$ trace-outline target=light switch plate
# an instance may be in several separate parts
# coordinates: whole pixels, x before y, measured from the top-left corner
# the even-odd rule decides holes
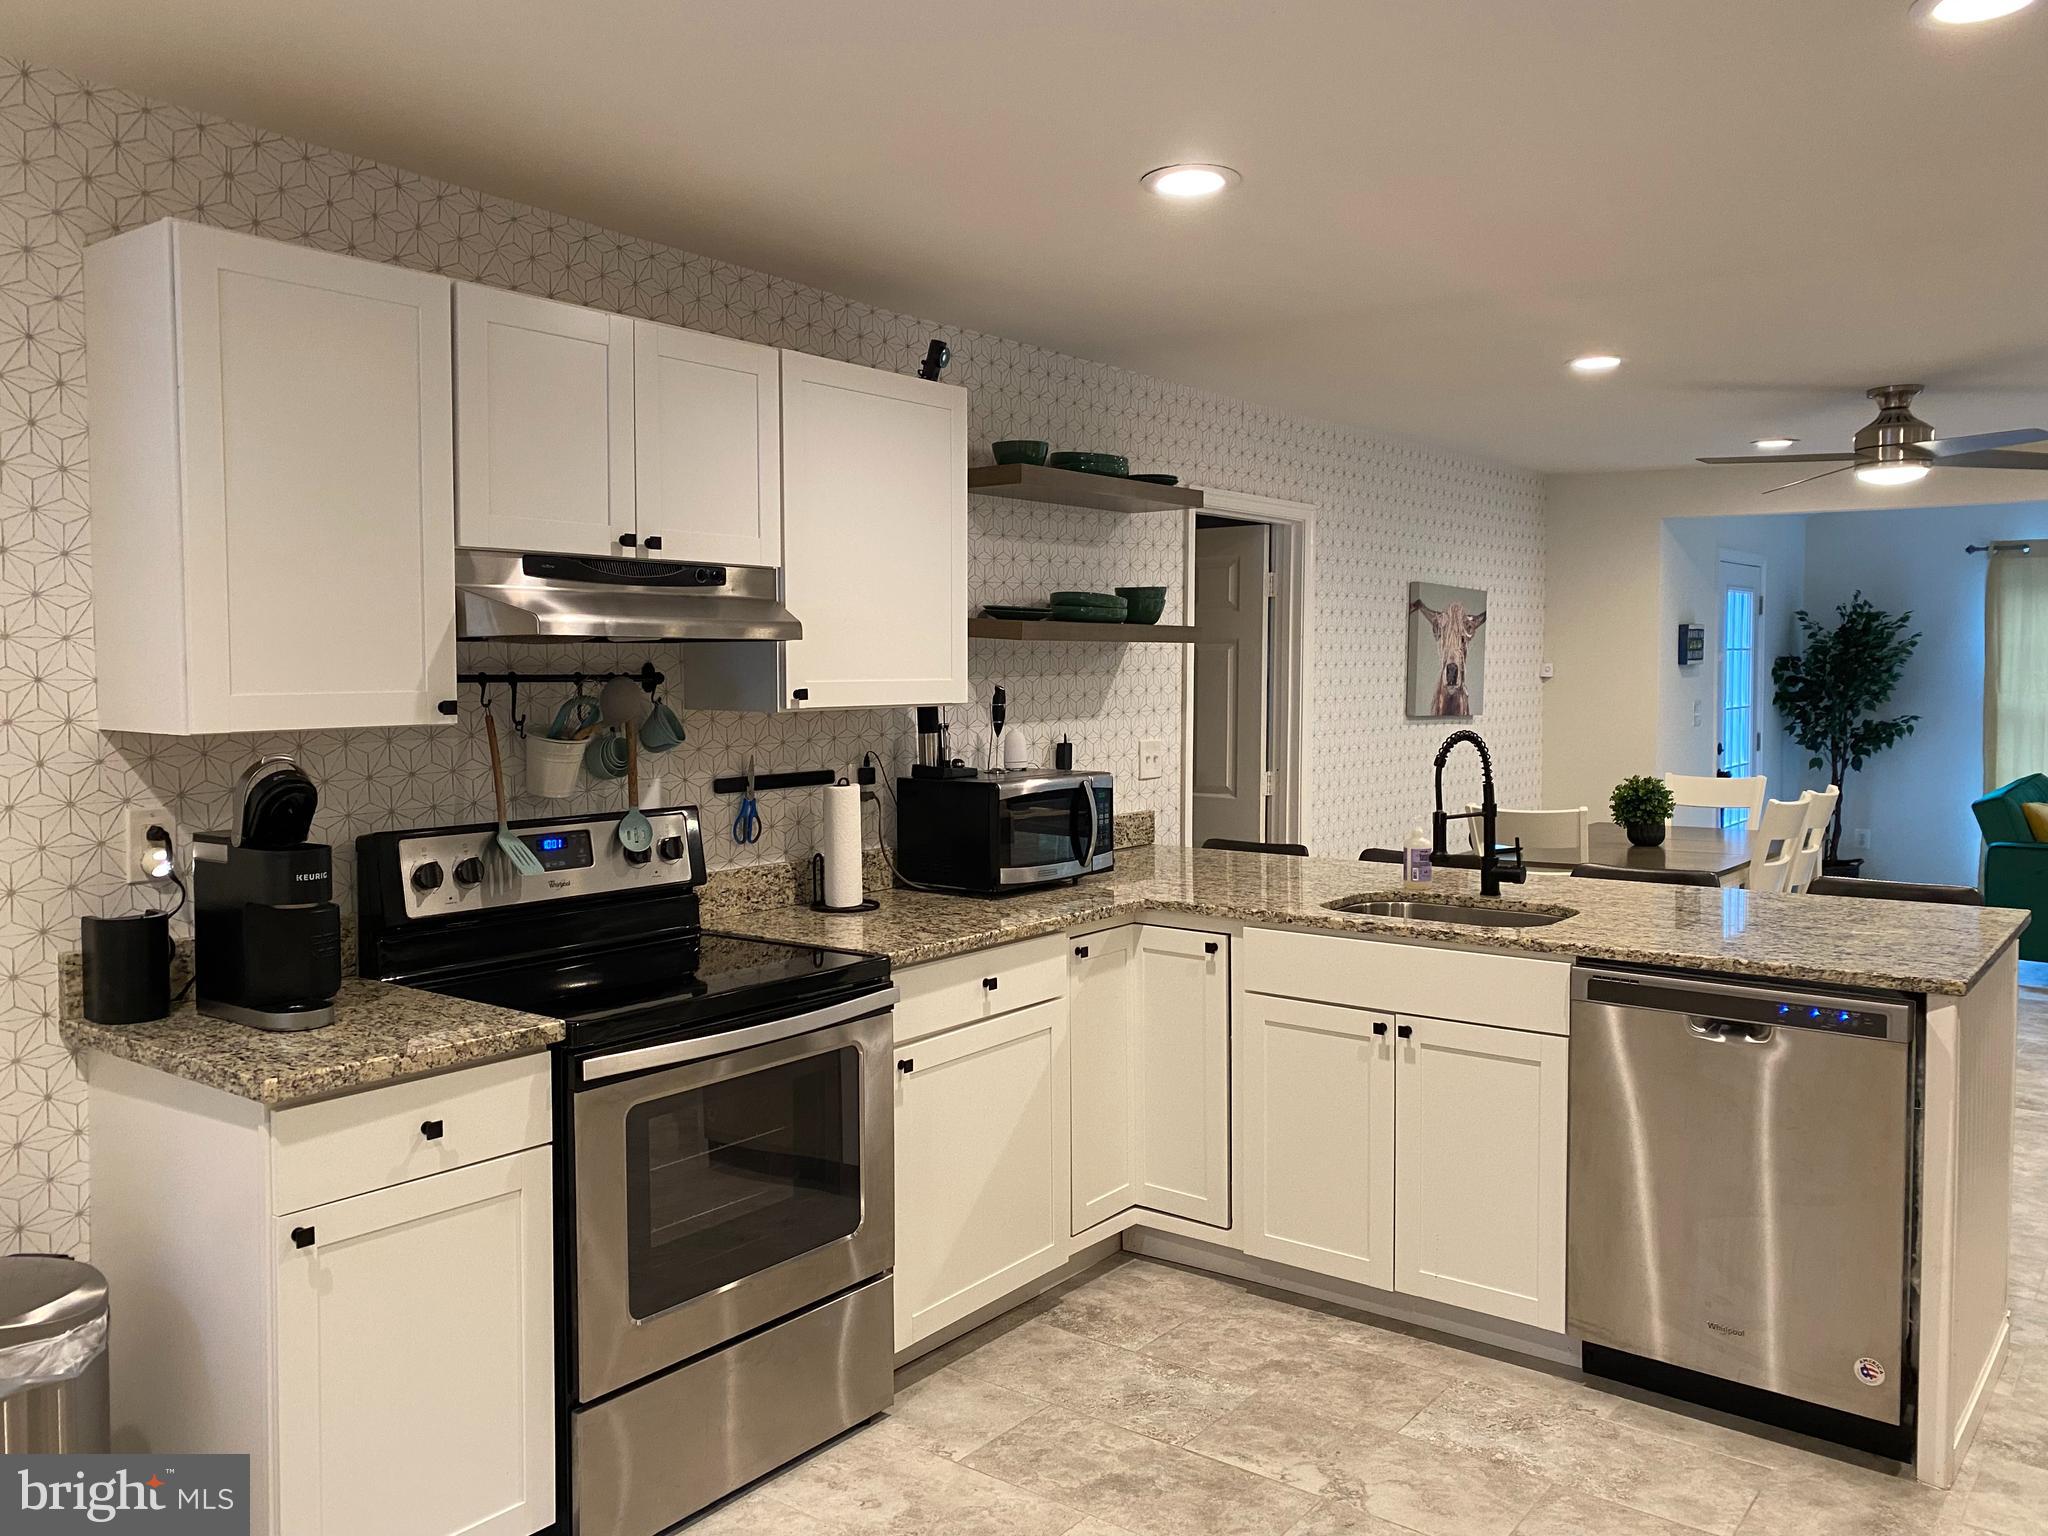
[[[1138,779],[1157,779],[1163,774],[1164,742],[1158,739],[1140,739],[1138,755]]]

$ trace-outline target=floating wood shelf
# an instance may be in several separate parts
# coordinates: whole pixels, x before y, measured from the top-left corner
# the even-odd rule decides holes
[[[968,487],[970,494],[1010,498],[1117,513],[1133,513],[1200,509],[1205,503],[1200,489],[1167,486],[1046,466],[1014,464],[969,468]]]
[[[1048,620],[1019,620],[973,617],[967,622],[970,638],[1028,641],[1189,644],[1196,638],[1192,627],[1159,624],[1101,623]]]

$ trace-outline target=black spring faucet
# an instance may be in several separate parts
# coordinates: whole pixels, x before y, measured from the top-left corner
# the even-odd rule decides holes
[[[1450,821],[1479,819],[1481,826],[1481,852],[1479,858],[1482,897],[1500,897],[1502,882],[1523,883],[1527,874],[1519,838],[1515,842],[1513,863],[1502,865],[1496,845],[1497,823],[1497,802],[1490,753],[1481,735],[1469,729],[1462,729],[1445,738],[1435,757],[1435,807],[1432,817],[1432,858],[1441,859],[1447,855],[1447,830]],[[1480,811],[1448,815],[1444,806],[1444,768],[1453,750],[1462,743],[1469,743],[1478,751],[1482,772],[1482,801]]]

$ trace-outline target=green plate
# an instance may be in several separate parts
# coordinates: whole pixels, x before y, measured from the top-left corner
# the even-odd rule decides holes
[[[1069,590],[1052,592],[1047,602],[1054,607],[1111,607],[1124,605],[1125,598],[1119,594]]]
[[[1043,620],[1053,616],[1053,609],[1045,607],[999,605],[984,605],[983,615],[990,618],[1014,620]]]
[[[1179,485],[1178,476],[1169,474],[1143,473],[1129,475],[1125,478],[1135,481],[1169,487]]]

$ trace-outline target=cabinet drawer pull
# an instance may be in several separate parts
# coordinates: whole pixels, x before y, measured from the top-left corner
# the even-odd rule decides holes
[[[436,1141],[442,1138],[444,1131],[444,1122],[439,1119],[431,1119],[422,1122],[420,1129],[422,1137],[429,1141]]]
[[[1212,956],[1218,953],[1219,947],[1218,942],[1210,941],[1204,943],[1204,953]]]
[[[637,535],[633,533],[623,533],[618,536],[617,541],[620,546],[626,548],[636,547],[638,543]]]
[[[997,990],[999,979],[995,977],[986,977],[982,979],[982,984],[985,990],[992,991]]]
[[[908,1074],[914,1071],[914,1058],[902,1058],[897,1063],[897,1069],[899,1073]]]
[[[655,535],[647,538],[644,542],[644,547],[651,551],[659,551],[663,544],[662,536]]]
[[[293,1228],[290,1235],[295,1246],[300,1249],[304,1249],[313,1245],[316,1239],[315,1229],[310,1226],[301,1226]]]
[[[809,689],[805,687],[792,690],[792,701],[799,703],[809,701]]]
[[[1372,1030],[1374,1035],[1380,1037],[1384,1037],[1388,1030],[1388,1024],[1384,1021],[1375,1021],[1372,1025]]]
[[[455,716],[458,712],[458,702],[452,699],[439,701],[437,705],[438,712],[445,716]]]
[[[1406,1024],[1399,1024],[1396,1029],[1397,1037],[1404,1039],[1408,1039],[1412,1037],[1413,1033],[1413,1026]]]
[[[1089,954],[1089,948],[1084,945],[1075,947],[1074,953],[1077,958],[1087,958]]]

